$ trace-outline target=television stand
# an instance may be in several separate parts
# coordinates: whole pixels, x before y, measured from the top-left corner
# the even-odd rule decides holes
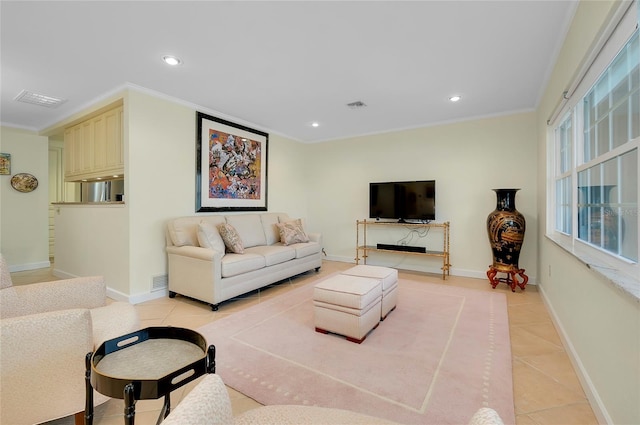
[[[393,222],[385,222],[365,219],[356,221],[356,256],[355,260],[357,265],[361,259],[363,264],[367,264],[368,252],[400,253],[399,254],[442,258],[442,279],[444,280],[450,273],[449,233],[450,227],[450,222],[439,223],[429,222],[423,223]],[[367,245],[367,237],[371,226],[400,226],[411,229],[442,229],[443,236],[442,251],[415,249],[418,247],[411,247],[411,249],[382,243]],[[360,231],[362,225],[362,235]]]
[[[399,219],[398,219],[397,223],[406,224],[428,224],[432,221],[428,220],[416,220],[408,219],[406,220],[402,218],[401,218]]]

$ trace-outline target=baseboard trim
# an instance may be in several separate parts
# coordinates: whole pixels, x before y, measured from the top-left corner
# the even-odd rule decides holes
[[[437,274],[443,273],[440,267],[430,267],[410,269],[406,267],[399,266],[397,262],[395,264],[392,262],[384,263],[373,263],[369,262],[369,264],[396,268],[403,270]],[[483,279],[487,279],[486,270],[479,271],[477,270],[468,270],[451,267],[450,271],[450,275],[464,277]],[[354,258],[343,256],[327,255],[324,260],[342,262],[355,264]],[[527,284],[536,286],[537,284],[535,277],[529,276],[529,280]],[[442,264],[441,260],[438,264]]]
[[[127,301],[132,304],[137,304],[161,298],[168,297],[168,290],[160,290],[147,293],[134,295],[128,297]]]
[[[153,292],[134,295],[128,295],[126,294],[111,288],[107,288],[107,295],[108,297],[117,301],[122,301],[127,302],[131,304],[137,304],[156,299],[162,298],[168,296],[168,291],[166,290],[153,291]]]
[[[579,356],[574,347],[552,305],[546,295],[543,285],[537,285],[544,303],[549,312],[553,323],[557,330],[571,362],[585,394],[590,403],[598,422],[602,424],[614,424],[589,375],[581,361]]]
[[[56,277],[60,278],[61,279],[69,279],[78,277],[78,276],[70,274],[59,269],[55,269],[55,267],[52,271],[52,274]]]
[[[25,271],[47,268],[51,267],[51,262],[49,261],[42,261],[44,262],[40,262],[10,266],[9,267],[9,272],[11,273]]]

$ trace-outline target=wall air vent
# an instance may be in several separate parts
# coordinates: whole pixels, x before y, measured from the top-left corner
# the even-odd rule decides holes
[[[359,109],[364,108],[367,106],[364,102],[360,101],[356,101],[354,102],[348,103],[347,106],[352,109]]]
[[[62,99],[50,96],[39,94],[25,90],[23,90],[13,99],[20,102],[21,102],[43,106],[49,108],[55,108],[62,104],[62,103],[66,102],[66,99]]]
[[[151,290],[152,292],[162,290],[164,290],[168,288],[168,275],[160,275],[156,276],[152,276],[152,285]]]

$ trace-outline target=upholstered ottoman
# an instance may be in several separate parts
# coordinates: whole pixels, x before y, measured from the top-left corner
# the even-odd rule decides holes
[[[381,266],[363,265],[357,265],[341,273],[344,275],[350,275],[371,278],[379,280],[382,288],[381,320],[384,320],[389,313],[396,308],[398,296],[398,271],[395,269]]]
[[[365,339],[367,334],[379,324],[381,307],[382,291],[379,279],[339,274],[329,278],[317,284],[314,288],[314,309],[315,327],[317,332],[326,333],[330,332],[345,336],[349,341],[360,343]]]

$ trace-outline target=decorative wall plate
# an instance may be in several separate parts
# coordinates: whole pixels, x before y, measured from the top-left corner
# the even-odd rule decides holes
[[[11,186],[16,190],[20,192],[26,193],[30,192],[34,190],[38,187],[38,181],[36,177],[31,174],[27,173],[19,173],[12,176],[11,181]]]

